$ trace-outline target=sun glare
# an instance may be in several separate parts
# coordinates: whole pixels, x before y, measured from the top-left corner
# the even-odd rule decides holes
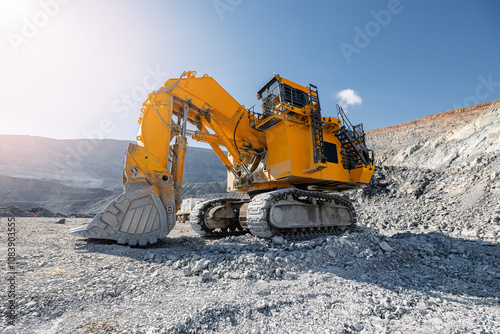
[[[29,16],[33,14],[39,3],[33,1],[13,0],[0,0],[0,26],[4,29],[19,29],[22,23],[23,18],[29,18]]]

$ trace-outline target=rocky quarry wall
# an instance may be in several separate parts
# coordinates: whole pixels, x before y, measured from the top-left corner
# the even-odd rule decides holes
[[[357,202],[360,217],[367,225],[382,229],[392,228],[429,231],[436,230],[457,235],[486,238],[498,242],[500,231],[500,102],[499,100],[467,108],[454,110],[413,121],[367,132],[368,143],[371,147],[375,147],[377,168],[370,186],[349,195]]]

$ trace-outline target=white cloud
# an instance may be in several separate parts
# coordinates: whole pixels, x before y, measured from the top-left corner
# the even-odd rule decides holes
[[[362,100],[360,96],[354,90],[350,89],[346,89],[339,91],[336,95],[339,100],[339,104],[342,106],[347,107],[348,105],[352,105],[361,104]]]

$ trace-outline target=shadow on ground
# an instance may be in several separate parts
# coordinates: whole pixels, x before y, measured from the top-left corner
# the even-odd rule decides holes
[[[268,274],[271,269],[281,268],[286,272],[305,273],[309,271],[327,273],[351,280],[380,286],[395,291],[407,289],[429,293],[440,292],[473,297],[490,297],[492,303],[500,303],[500,245],[452,237],[439,232],[419,233],[403,232],[389,237],[372,231],[357,231],[333,237],[323,237],[302,241],[290,241],[283,245],[276,245],[267,240],[259,239],[249,235],[218,239],[206,239],[195,236],[168,237],[157,244],[147,247],[131,247],[118,245],[111,241],[77,239],[75,246],[76,250],[83,253],[103,253],[118,256],[125,256],[139,261],[162,262],[188,259],[196,255],[210,260],[214,266],[237,260],[239,256],[251,254],[255,260],[250,263]],[[379,246],[384,241],[393,248],[393,252],[383,251]],[[264,279],[284,279],[279,274],[272,274]],[[274,259],[272,263],[266,262],[270,256]],[[284,260],[288,258],[294,258],[293,262]]]

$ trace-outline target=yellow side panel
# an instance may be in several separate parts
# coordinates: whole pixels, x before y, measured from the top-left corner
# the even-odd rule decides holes
[[[350,171],[353,184],[359,182],[363,183],[369,183],[371,179],[372,175],[374,171],[374,168],[369,167],[365,167],[363,168],[357,168]]]
[[[326,168],[313,173],[309,172],[314,166],[313,156],[312,131],[310,126],[306,126],[289,121],[283,120],[265,132],[269,150],[266,162],[272,176],[277,179],[289,176],[294,176],[311,179],[310,185],[315,185],[315,178],[318,182],[325,181],[335,181],[351,183],[349,171],[343,168],[341,161],[340,150],[340,143],[335,135],[328,133],[324,133],[324,139],[325,141],[336,145],[338,163],[326,162]],[[287,181],[293,183],[292,179]]]
[[[266,139],[268,146],[268,154],[266,158],[267,169],[268,169],[273,177],[278,178],[289,176],[291,173],[291,164],[288,139],[286,133],[286,126],[284,120],[266,131]]]
[[[312,135],[310,127],[287,121],[285,121],[289,148],[291,152],[292,164],[292,175],[300,175],[307,169],[311,168],[313,164]],[[307,174],[308,178],[312,176],[312,174]]]

